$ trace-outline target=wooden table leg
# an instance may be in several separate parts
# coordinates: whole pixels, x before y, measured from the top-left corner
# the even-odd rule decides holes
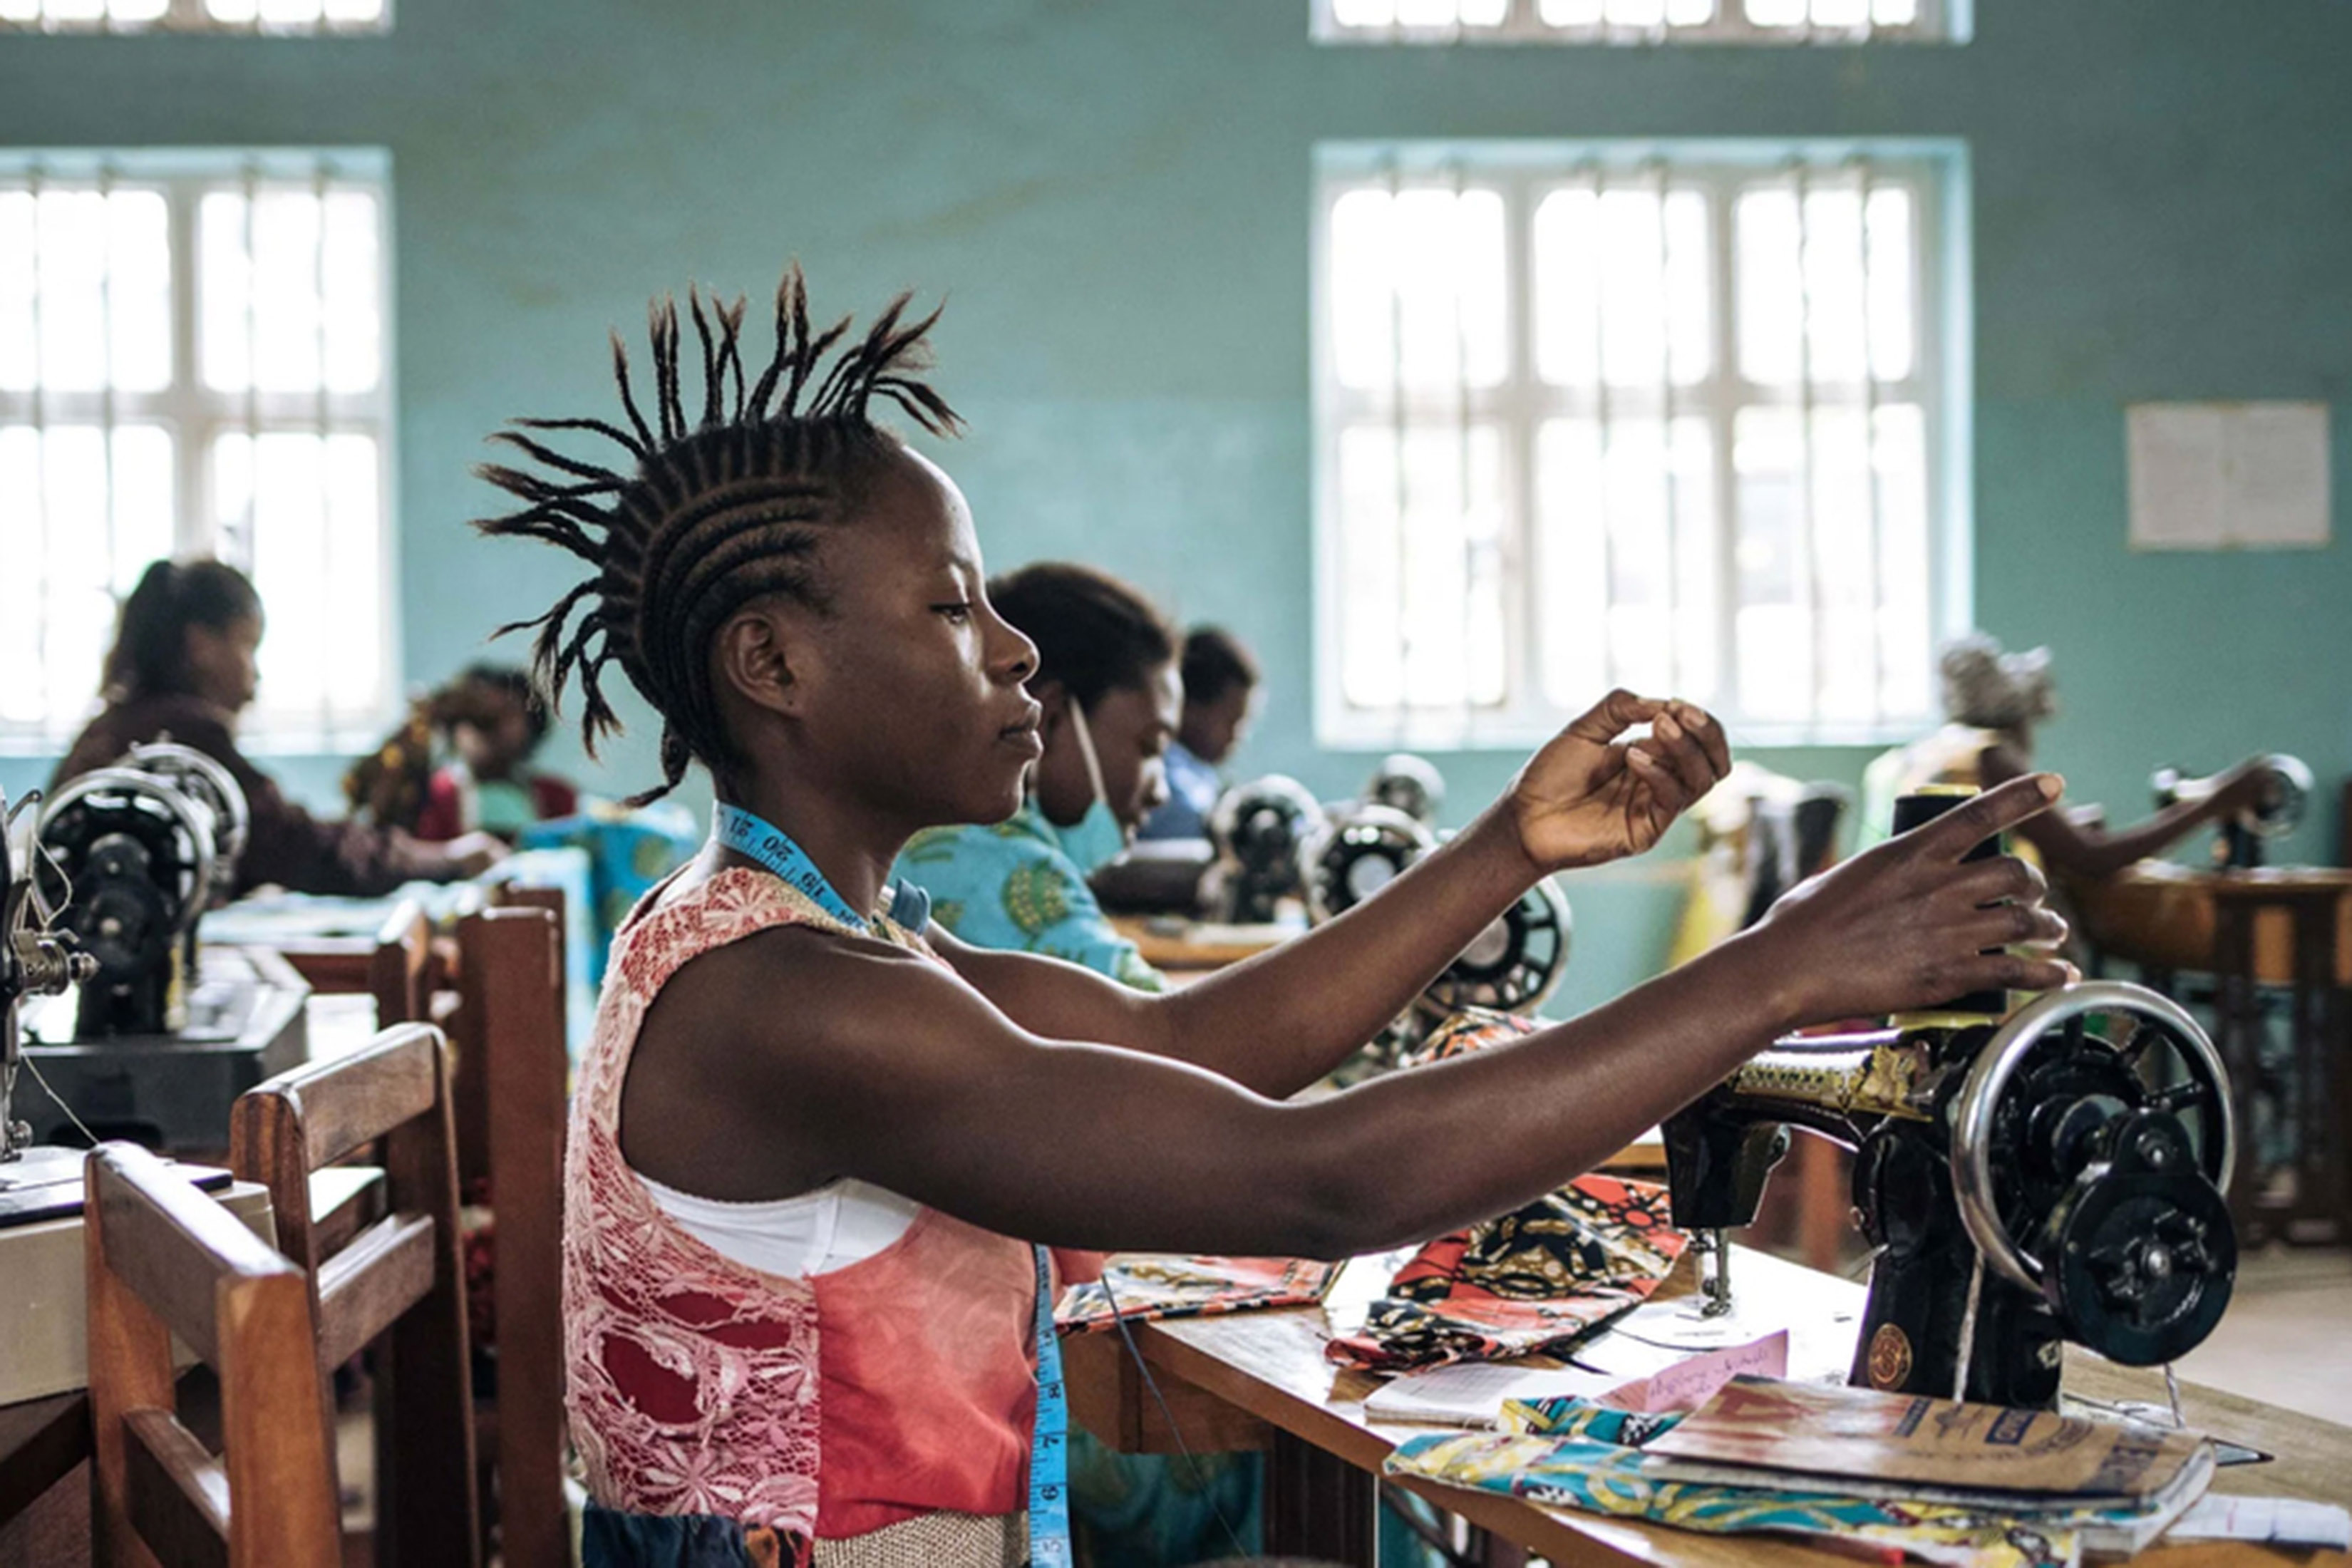
[[[1375,1477],[1289,1433],[1277,1430],[1267,1458],[1264,1541],[1267,1555],[1309,1557],[1353,1568],[1377,1568],[1378,1486]]]
[[[2262,1203],[2257,1109],[2261,1095],[2262,1056],[2264,1030],[2261,999],[2255,984],[2253,957],[2255,910],[2242,900],[2215,899],[2214,1005],[2218,1047],[2231,1078],[2238,1127],[2235,1168],[2231,1173],[2230,1198],[2241,1248],[2252,1251],[2269,1238],[2270,1218]]]
[[[2295,1217],[2325,1226],[2332,1240],[2341,1243],[2352,1220],[2352,1192],[2347,1192],[2346,1132],[2352,1130],[2352,1093],[2348,1093],[2346,1026],[2352,1023],[2336,974],[2338,899],[2326,898],[2296,900],[2290,911],[2294,923],[2292,1040],[2294,1051],[2297,1193]]]

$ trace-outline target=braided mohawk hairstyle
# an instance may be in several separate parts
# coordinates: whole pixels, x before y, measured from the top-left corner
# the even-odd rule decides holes
[[[877,397],[889,401],[933,436],[960,431],[960,417],[919,376],[929,362],[925,340],[940,311],[909,321],[903,293],[854,342],[849,317],[813,331],[803,276],[796,263],[785,272],[775,298],[775,353],[748,389],[741,345],[745,300],[728,304],[690,288],[688,304],[703,374],[699,419],[689,426],[681,388],[683,340],[675,300],[656,300],[650,311],[654,423],[640,410],[622,336],[612,334],[614,372],[627,427],[602,418],[519,419],[493,436],[552,473],[484,463],[478,474],[527,504],[520,510],[474,522],[483,534],[536,538],[568,551],[595,569],[541,615],[501,627],[498,635],[534,628],[533,682],[554,710],[575,676],[583,697],[583,737],[589,752],[623,727],[604,689],[605,668],[614,662],[665,721],[659,747],[664,783],[631,800],[642,805],[675,789],[694,759],[721,773],[733,760],[709,680],[705,650],[719,626],[753,599],[780,593],[822,611],[829,603],[813,560],[826,530],[851,521],[856,484],[898,445],[869,416]],[[563,455],[531,433],[562,431],[600,435],[627,452],[634,472]]]

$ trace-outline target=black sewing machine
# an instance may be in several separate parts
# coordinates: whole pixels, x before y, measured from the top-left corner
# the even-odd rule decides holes
[[[22,1059],[19,1008],[25,998],[57,995],[96,976],[96,962],[53,931],[50,910],[39,900],[29,867],[17,853],[16,816],[0,798],[0,1227],[76,1211],[81,1197],[81,1152],[34,1145],[33,1127],[15,1115],[15,1093]]]
[[[1860,1036],[1790,1040],[1760,1055],[1664,1127],[1675,1225],[1700,1232],[1711,1306],[1730,1302],[1722,1230],[1752,1222],[1769,1174],[1800,1128],[1856,1150],[1853,1196],[1859,1226],[1875,1251],[1868,1305],[1849,1381],[1858,1385],[2027,1407],[2055,1405],[2063,1340],[2133,1366],[2172,1361],[2204,1340],[2228,1305],[2237,1250],[2224,1194],[2233,1140],[2225,1069],[2206,1035],[2175,1003],[2136,985],[2095,981],[2045,994],[2003,1021],[1948,1016]]]
[[[278,955],[260,952],[224,953],[200,973],[197,934],[202,913],[230,889],[248,826],[247,804],[232,775],[210,758],[184,747],[159,744],[136,748],[119,763],[68,782],[47,803],[40,816],[32,879],[36,894],[92,963],[68,995],[28,1013],[26,1055],[38,1065],[48,1091],[34,1100],[45,1140],[87,1130],[168,1148],[225,1149],[230,1105],[239,1092],[308,1056],[303,1015],[309,989]]]
[[[2315,782],[2308,765],[2292,755],[2275,752],[2263,759],[2263,774],[2264,787],[2259,804],[2220,822],[2211,861],[2219,869],[2256,869],[2265,863],[2265,843],[2290,834],[2302,821]],[[2159,810],[2180,802],[2209,798],[2220,786],[2223,774],[2185,779],[2176,768],[2159,768],[2151,777],[2151,789]]]
[[[1385,757],[1365,785],[1362,800],[1401,812],[1424,826],[1434,830],[1444,800],[1445,785],[1442,773],[1426,759],[1410,752],[1397,752]]]
[[[1212,808],[1208,828],[1215,857],[1206,886],[1213,918],[1231,923],[1264,923],[1275,920],[1282,899],[1304,896],[1304,856],[1307,846],[1321,833],[1325,818],[1319,801],[1298,782],[1285,775],[1274,774],[1227,789]]]
[[[1412,1022],[1415,1031],[1472,1006],[1512,1013],[1532,1013],[1556,991],[1565,973],[1572,920],[1567,899],[1549,878],[1536,883],[1471,942],[1418,998]],[[1329,809],[1325,832],[1306,847],[1306,880],[1310,921],[1318,925],[1336,917],[1393,881],[1441,840],[1425,824],[1401,810],[1370,799]],[[1384,770],[1417,758],[1391,758]]]
[[[2046,994],[2001,1018],[1999,1001],[1972,999],[1861,1035],[1784,1039],[1664,1125],[1675,1224],[1699,1234],[1708,1310],[1727,1310],[1732,1292],[1722,1231],[1753,1222],[1769,1174],[1799,1129],[1854,1149],[1854,1215],[1874,1253],[1869,1299],[1849,1380],[1856,1385],[2032,1408],[2054,1407],[2066,1340],[2130,1366],[2169,1362],[2205,1340],[2228,1305],[2237,1264],[2234,1230],[2224,1198],[2235,1138],[2227,1072],[2210,1039],[2179,1005],[2141,986],[2094,981]]]

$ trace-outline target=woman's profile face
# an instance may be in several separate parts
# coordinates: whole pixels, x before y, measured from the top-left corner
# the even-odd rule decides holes
[[[1178,727],[1181,705],[1181,679],[1172,659],[1149,668],[1138,683],[1110,689],[1085,710],[1087,728],[1101,771],[1104,792],[1113,816],[1130,837],[1147,817],[1169,798],[1163,755]],[[1039,763],[1034,785],[1040,805],[1048,820],[1063,827],[1076,825],[1093,803],[1094,789],[1069,712],[1074,704],[1056,687],[1043,694],[1047,709],[1045,753]]]
[[[915,453],[900,453],[870,478],[851,517],[825,542],[817,569],[827,605],[823,612],[793,612],[786,635],[787,664],[795,640],[808,654],[793,765],[822,773],[827,787],[907,827],[1003,820],[1020,805],[1025,772],[1042,752],[1038,707],[1022,684],[1035,666],[1035,648],[989,605],[977,537],[963,497],[945,473]]]
[[[258,689],[257,649],[264,631],[259,616],[239,616],[219,627],[191,624],[185,633],[185,647],[190,689],[203,700],[233,713],[251,704]]]

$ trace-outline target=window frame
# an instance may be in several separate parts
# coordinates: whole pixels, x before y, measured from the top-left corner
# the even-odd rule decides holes
[[[257,4],[255,18],[249,22],[225,21],[211,16],[204,0],[165,0],[164,14],[153,19],[125,23],[116,21],[107,7],[96,17],[61,19],[47,15],[47,0],[42,0],[43,15],[31,19],[0,18],[0,35],[16,34],[61,36],[133,36],[157,34],[281,38],[363,37],[387,35],[393,30],[397,0],[382,0],[383,9],[377,17],[353,22],[334,20],[323,13],[316,23],[279,24],[263,20]]]
[[[1973,35],[1974,0],[1917,0],[1916,20],[1898,26],[1864,23],[1852,27],[1762,26],[1747,20],[1744,0],[1717,0],[1716,18],[1702,25],[1637,26],[1603,23],[1587,26],[1555,26],[1542,21],[1538,0],[1505,0],[1505,17],[1494,26],[1467,24],[1350,26],[1338,20],[1338,0],[1309,0],[1311,41],[1339,46],[1502,47],[1530,45],[1577,47],[1668,47],[1686,45],[1772,47],[1885,45],[1965,45]]]
[[[338,753],[372,747],[404,710],[398,511],[394,207],[389,153],[376,148],[154,152],[0,151],[0,188],[50,185],[158,191],[166,201],[173,318],[170,382],[160,391],[0,389],[0,425],[95,425],[108,432],[125,425],[154,425],[169,430],[173,445],[173,555],[211,554],[219,543],[214,519],[215,449],[222,436],[242,433],[365,434],[376,440],[377,692],[365,711],[305,721],[257,707],[239,732],[240,747],[258,756]],[[292,185],[366,190],[377,203],[379,376],[369,392],[215,391],[203,384],[199,212],[205,195],[227,191],[247,195]],[[55,755],[96,710],[97,670],[91,670],[91,709],[34,725],[0,720],[0,755]]]
[[[1737,487],[1730,449],[1735,413],[1744,406],[1808,407],[1803,383],[1782,390],[1748,383],[1738,374],[1737,292],[1730,205],[1738,191],[1780,169],[1832,170],[1864,158],[1877,179],[1898,178],[1915,190],[1914,295],[1919,339],[1911,377],[1926,427],[1929,647],[1972,626],[1971,360],[1966,147],[1955,142],[1875,139],[1833,142],[1708,141],[1320,144],[1316,150],[1311,240],[1311,432],[1313,446],[1314,703],[1318,745],[1341,751],[1525,749],[1549,739],[1577,712],[1545,697],[1534,630],[1542,578],[1534,447],[1544,421],[1571,413],[1590,389],[1550,385],[1535,374],[1531,283],[1535,216],[1542,195],[1603,178],[1661,171],[1671,185],[1700,184],[1709,191],[1711,368],[1704,381],[1672,392],[1671,413],[1712,416],[1717,603],[1715,709],[1744,745],[1881,745],[1909,738],[1934,715],[1883,715],[1872,721],[1750,721],[1737,704]],[[1349,703],[1345,690],[1344,553],[1339,440],[1350,424],[1388,415],[1385,393],[1341,385],[1334,340],[1331,214],[1348,190],[1446,184],[1501,190],[1505,206],[1505,378],[1496,388],[1443,392],[1463,424],[1491,417],[1502,432],[1505,701],[1498,705],[1368,709]]]

